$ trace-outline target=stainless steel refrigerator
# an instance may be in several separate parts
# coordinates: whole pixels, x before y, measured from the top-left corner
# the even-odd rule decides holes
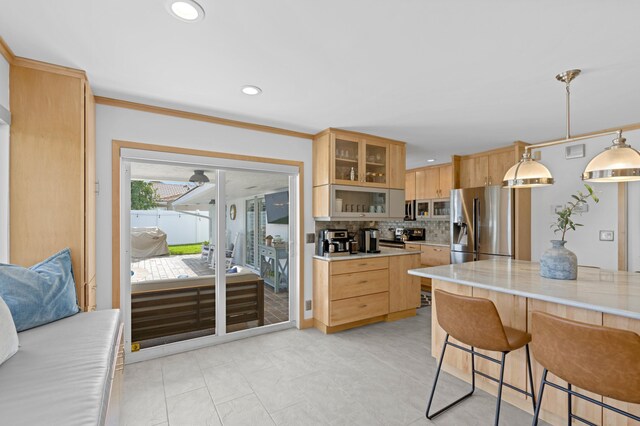
[[[451,263],[458,263],[502,257],[507,258],[514,256],[514,196],[513,189],[504,188],[499,185],[482,187],[451,190],[451,222],[450,226],[451,246]]]

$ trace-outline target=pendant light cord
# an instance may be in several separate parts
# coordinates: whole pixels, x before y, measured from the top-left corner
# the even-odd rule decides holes
[[[570,133],[570,83],[571,82],[567,81],[566,86],[566,139],[570,139],[571,138]]]

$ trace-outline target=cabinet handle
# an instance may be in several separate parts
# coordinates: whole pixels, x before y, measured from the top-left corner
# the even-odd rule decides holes
[[[488,178],[489,177],[485,176],[484,185],[487,186],[488,184]]]
[[[360,217],[365,217],[365,214],[360,214]]]
[[[361,280],[361,281],[357,283],[359,284],[365,284],[368,282],[365,280]]]
[[[443,251],[441,250],[443,249],[434,248],[434,251],[439,252]]]
[[[365,308],[368,306],[365,304],[358,306],[361,308]]]
[[[489,177],[489,185],[493,184],[492,183],[492,179],[490,175]]]

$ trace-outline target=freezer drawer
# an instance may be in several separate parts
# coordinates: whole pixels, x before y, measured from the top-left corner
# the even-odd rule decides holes
[[[476,257],[474,253],[467,252],[463,252],[451,251],[451,264],[457,264],[475,261]]]

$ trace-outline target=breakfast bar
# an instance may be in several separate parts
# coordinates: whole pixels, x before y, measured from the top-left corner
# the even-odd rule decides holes
[[[539,311],[582,322],[629,330],[640,334],[640,274],[620,271],[609,271],[596,268],[579,267],[577,280],[553,280],[539,276],[539,263],[508,259],[494,259],[410,270],[408,274],[431,279],[433,288],[463,295],[489,299],[493,301],[505,326],[530,332],[530,318],[532,312]],[[548,388],[545,392],[541,415],[542,419],[552,424],[566,424],[567,396],[556,389]],[[573,412],[596,424],[617,425],[628,425],[631,420],[592,404],[577,399],[574,404]],[[513,352],[505,368],[505,382],[530,391],[526,378],[526,359],[524,348]],[[471,380],[471,355],[461,351],[449,351],[446,355],[443,365],[444,370],[467,382]],[[437,321],[437,300],[434,300],[432,315],[432,356],[439,357],[446,334]],[[531,413],[531,401],[527,397],[508,388],[503,391],[503,400]],[[586,392],[588,396],[636,414],[640,414],[640,405],[623,403]],[[498,366],[477,357],[476,368],[495,377],[498,372]],[[475,382],[478,387],[496,395],[498,387],[492,382],[478,375]],[[536,362],[534,353],[533,366],[534,381],[537,392],[543,368]],[[551,375],[553,382],[563,383]]]

